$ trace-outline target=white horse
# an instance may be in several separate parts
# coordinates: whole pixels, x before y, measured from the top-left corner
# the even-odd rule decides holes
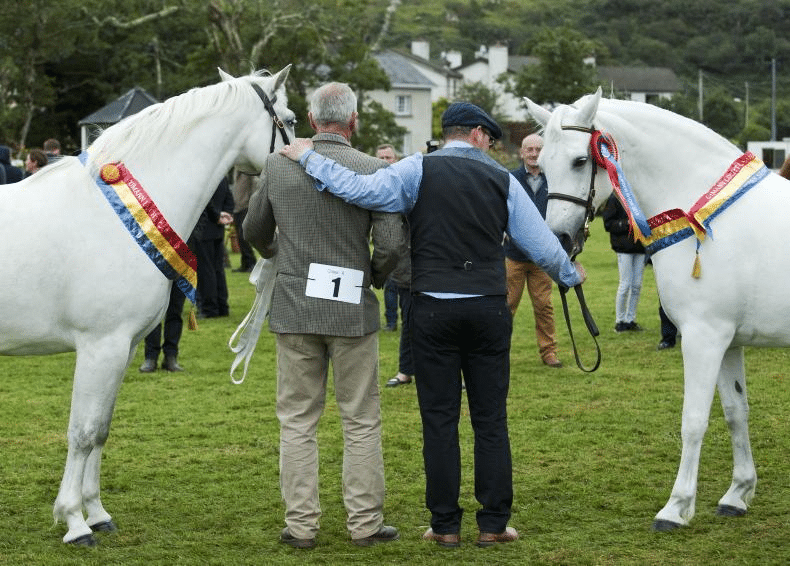
[[[259,73],[234,79],[221,71],[222,83],[198,88],[147,108],[104,131],[81,157],[64,157],[24,181],[0,187],[0,355],[34,355],[76,351],[76,357],[65,469],[53,513],[56,521],[64,520],[68,528],[63,541],[88,546],[95,544],[94,531],[113,531],[116,527],[100,501],[100,462],[119,388],[139,342],[160,321],[166,309],[173,278],[186,293],[194,293],[194,258],[182,240],[186,240],[223,176],[235,165],[251,173],[258,173],[266,156],[293,138],[294,115],[288,108],[284,84],[290,65],[277,74]]]
[[[631,212],[634,235],[645,242],[652,257],[660,302],[681,333],[685,383],[682,417],[682,450],[678,474],[668,503],[657,513],[653,526],[658,532],[687,525],[694,515],[700,451],[717,387],[734,449],[732,484],[718,503],[718,515],[743,515],[754,493],[757,479],[748,434],[748,407],[743,346],[790,346],[790,298],[785,287],[790,274],[784,243],[790,220],[790,182],[768,170],[762,163],[701,124],[649,104],[602,99],[599,92],[549,112],[525,98],[532,117],[545,128],[545,145],[539,158],[550,188],[547,222],[560,239],[569,245],[584,224],[587,200],[596,209],[612,191],[611,176],[596,164],[595,153],[619,154],[621,170],[618,193]],[[614,176],[618,176],[612,157],[607,160]],[[609,140],[595,132],[609,133]],[[594,184],[595,197],[589,197]]]

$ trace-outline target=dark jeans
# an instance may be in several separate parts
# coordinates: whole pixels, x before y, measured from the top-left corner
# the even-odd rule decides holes
[[[393,327],[397,326],[398,314],[398,287],[392,279],[387,279],[384,286],[385,318],[387,327]]]
[[[459,533],[463,511],[459,504],[461,469],[458,425],[460,418],[462,397],[461,377],[465,383],[474,440],[475,497],[482,507],[475,516],[480,531],[499,533],[505,530],[510,517],[513,496],[512,483],[512,464],[508,432],[506,404],[509,386],[509,353],[512,328],[512,319],[504,295],[462,299],[437,299],[421,294],[414,294],[412,308],[412,344],[416,375],[415,379],[423,427],[423,450],[426,478],[426,506],[432,512],[431,526],[436,534]]]
[[[243,210],[233,214],[234,220],[234,224],[236,231],[238,244],[241,258],[240,269],[245,270],[252,270],[256,263],[256,257],[252,247],[244,238],[242,226],[247,213],[247,209]]]
[[[399,301],[399,305],[401,310],[401,331],[399,349],[399,372],[405,375],[413,376],[415,372],[413,358],[411,340],[412,342],[411,320],[412,300],[412,296],[409,288],[403,287],[397,287]]]
[[[182,312],[186,296],[174,283],[170,293],[169,303],[163,320],[145,338],[145,359],[158,360],[161,351],[166,356],[178,356],[178,346],[182,332],[183,326]],[[164,334],[161,333],[164,325]]]

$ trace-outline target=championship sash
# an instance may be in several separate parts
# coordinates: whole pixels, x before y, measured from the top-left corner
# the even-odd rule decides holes
[[[197,279],[196,270],[197,262],[195,256],[178,234],[174,231],[153,201],[141,185],[121,162],[102,165],[99,176],[93,179],[132,237],[151,260],[168,279],[173,280],[190,301],[196,303],[196,289]],[[83,166],[87,161],[88,153],[84,151],[78,156]]]
[[[648,223],[652,230],[652,234],[643,240],[648,253],[654,253],[695,234],[699,242],[703,242],[707,234],[712,234],[711,223],[715,218],[768,175],[769,170],[764,163],[748,151],[737,159],[711,189],[707,192],[686,212],[676,209],[663,212],[649,219]]]
[[[692,274],[695,278],[700,276],[699,246],[708,234],[712,236],[711,223],[715,218],[766,177],[770,172],[763,162],[750,152],[746,152],[732,163],[723,176],[686,212],[680,209],[667,210],[647,220],[651,230],[649,237],[640,237],[645,246],[646,253],[650,255],[667,247],[692,236],[697,237],[697,249]]]

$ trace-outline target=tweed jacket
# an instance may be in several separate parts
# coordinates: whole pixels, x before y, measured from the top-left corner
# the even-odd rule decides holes
[[[251,198],[243,229],[244,237],[266,258],[278,254],[278,270],[271,303],[269,328],[272,332],[358,337],[378,330],[380,321],[378,301],[370,286],[381,287],[401,255],[407,253],[407,234],[400,214],[371,212],[346,203],[328,192],[320,192],[315,189],[313,182],[300,165],[279,154],[271,154],[264,164],[257,189]],[[308,273],[311,262],[363,271],[362,297],[359,304],[306,296]],[[357,151],[341,136],[333,134],[318,134],[312,138],[316,151],[360,173],[367,174],[387,165],[384,161]],[[373,243],[372,258],[370,248],[371,234]]]

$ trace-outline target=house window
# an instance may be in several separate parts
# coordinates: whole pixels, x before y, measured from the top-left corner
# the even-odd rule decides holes
[[[410,95],[397,95],[395,101],[396,105],[395,114],[400,116],[412,114],[412,101]]]

